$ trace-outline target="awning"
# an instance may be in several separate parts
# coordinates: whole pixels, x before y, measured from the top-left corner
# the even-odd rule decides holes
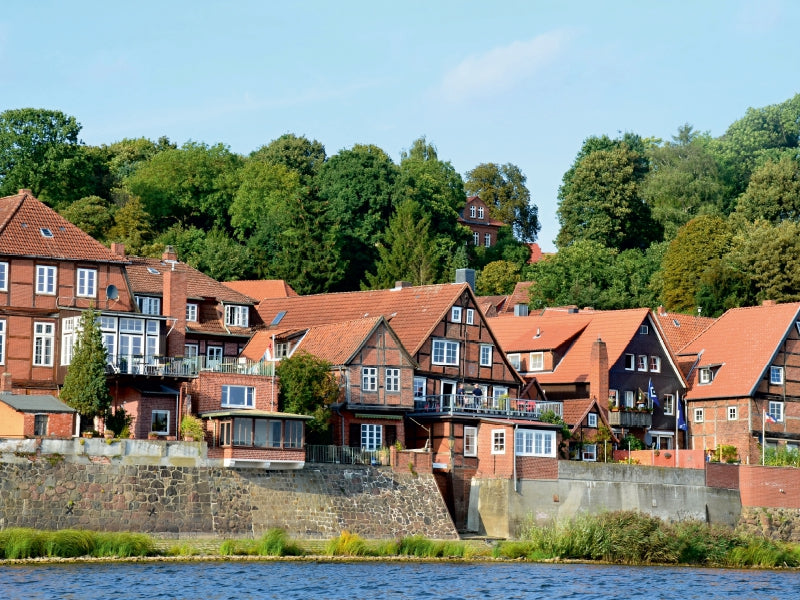
[[[291,413],[265,411],[250,409],[231,409],[229,410],[224,410],[199,413],[200,418],[212,418],[216,419],[221,418],[248,417],[252,418],[256,417],[261,418],[276,418],[298,420],[311,420],[313,416],[302,415]]]

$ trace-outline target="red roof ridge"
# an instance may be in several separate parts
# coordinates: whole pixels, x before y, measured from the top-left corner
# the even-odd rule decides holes
[[[3,200],[10,198],[18,197],[18,201],[16,206],[11,210],[5,218],[0,225],[0,233],[2,233],[5,228],[14,216],[18,211],[22,204],[26,196],[25,194],[15,194],[17,195],[8,196],[2,199]]]

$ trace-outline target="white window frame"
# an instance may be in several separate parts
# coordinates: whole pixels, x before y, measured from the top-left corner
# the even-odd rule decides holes
[[[434,339],[432,342],[432,352],[431,354],[432,364],[437,365],[457,366],[459,362],[459,342],[443,339]]]
[[[194,303],[187,303],[186,306],[186,318],[185,316],[187,322],[198,322],[198,304]]]
[[[517,429],[515,444],[515,452],[516,456],[556,457],[556,431],[551,431],[524,429]]]
[[[136,302],[140,312],[149,315],[161,315],[161,298],[149,296],[136,296]]]
[[[478,208],[478,219],[484,219],[484,207],[480,206]]]
[[[713,375],[712,371],[710,367],[699,368],[698,375],[698,383],[702,385],[708,384],[713,381]]]
[[[377,392],[378,386],[377,367],[363,367],[362,365],[361,372],[362,370],[361,385],[362,392]]]
[[[456,323],[461,323],[462,319],[462,308],[458,306],[453,306],[451,309],[451,322]]]
[[[478,246],[480,243],[480,234],[477,232],[473,232],[473,244],[474,246]]]
[[[770,385],[782,385],[784,382],[784,367],[780,366],[770,366]]]
[[[727,419],[730,421],[734,421],[738,419],[738,410],[737,406],[728,406],[727,409]]]
[[[672,394],[664,394],[661,400],[663,409],[663,415],[670,416],[674,415],[675,406],[674,395]]]
[[[466,309],[466,324],[469,325],[473,325],[474,323],[474,309]]]
[[[94,298],[97,294],[97,277],[98,273],[96,269],[82,268],[78,268],[76,275],[76,295],[79,297],[85,297]]]
[[[36,295],[55,295],[57,287],[57,266],[41,265],[37,265],[36,270]]]
[[[6,320],[0,318],[0,365],[5,365],[6,351]]]
[[[784,422],[784,403],[781,401],[769,401],[767,413],[774,418],[776,422]]]
[[[609,402],[614,406],[619,407],[619,391],[616,389],[609,389]]]
[[[470,218],[475,218],[476,216],[476,209],[475,205],[470,205]]]
[[[8,291],[9,269],[9,262],[0,262],[0,292],[4,292]]]
[[[704,421],[704,408],[694,408],[693,415],[693,422],[698,423],[703,423]]]
[[[661,373],[661,359],[657,356],[651,355],[649,358],[650,363],[649,364],[649,368],[651,372]]]
[[[362,449],[368,451],[375,451],[381,449],[383,442],[383,426],[376,424],[363,424],[362,422],[361,427],[360,444]]]
[[[586,462],[597,462],[597,444],[584,444],[582,448],[582,460]]]
[[[648,335],[649,333],[649,329],[648,325],[644,324],[643,323],[640,327],[639,334],[642,335]]]
[[[248,408],[254,408],[255,404],[255,387],[251,386],[233,385],[222,385],[222,390],[221,407]],[[242,396],[242,402],[234,402],[231,398],[232,392],[236,392],[237,397],[241,390]]]
[[[151,430],[160,435],[168,435],[170,430],[170,411],[161,409],[155,409],[151,411]],[[162,430],[160,429],[154,429],[156,415],[160,415],[165,416],[166,428]]]
[[[624,365],[625,370],[631,371],[635,370],[635,355],[630,353],[626,353],[625,356],[625,367]]]
[[[245,305],[225,305],[225,323],[228,326],[243,327],[249,327],[249,307]]]
[[[635,394],[633,390],[625,390],[624,395],[624,407],[628,408],[632,408],[635,404],[636,399]]]
[[[414,398],[422,398],[426,395],[427,379],[423,377],[419,377],[415,376],[413,380],[414,392]]]
[[[597,428],[598,424],[598,417],[597,413],[589,413],[587,416],[587,426],[590,428]]]
[[[395,393],[400,391],[400,369],[387,367],[385,370],[385,388],[386,392]]]
[[[484,236],[484,246],[488,248],[491,247],[492,239],[492,237],[490,233],[485,233]]]
[[[493,363],[493,346],[488,344],[482,344],[480,347],[480,366],[486,366],[491,367]]]
[[[509,355],[508,353],[507,358],[512,367],[518,371],[520,370],[521,366],[521,355],[518,353],[514,353]]]
[[[477,427],[464,426],[464,447],[463,452],[464,456],[473,457],[477,457],[477,441],[478,443]]]
[[[528,371],[544,371],[544,352],[531,352],[529,355],[529,362]]]
[[[54,341],[55,324],[44,322],[34,322],[33,359],[33,366],[53,367]]]
[[[491,454],[495,455],[498,454],[505,454],[505,437],[506,431],[503,429],[491,429],[492,443]]]
[[[648,359],[647,355],[637,355],[637,370],[641,372],[647,372],[648,368]]]

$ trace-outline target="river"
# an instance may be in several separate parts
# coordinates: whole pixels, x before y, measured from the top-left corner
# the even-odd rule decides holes
[[[502,599],[603,599],[607,598],[661,600],[721,599],[796,600],[800,595],[800,571],[737,570],[664,567],[633,567],[572,564],[568,565],[527,563],[299,562],[170,562],[166,563],[79,563],[0,566],[0,598],[34,600],[111,598],[235,600],[254,598],[305,599],[379,599],[383,598]]]

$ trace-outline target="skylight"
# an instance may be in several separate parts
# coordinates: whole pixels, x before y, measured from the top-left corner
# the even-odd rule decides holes
[[[40,228],[40,232],[43,237],[48,238],[53,238],[53,234],[51,230],[47,228]]]
[[[149,273],[156,275],[160,274],[160,272],[156,269],[152,267],[148,267],[147,269]]]

